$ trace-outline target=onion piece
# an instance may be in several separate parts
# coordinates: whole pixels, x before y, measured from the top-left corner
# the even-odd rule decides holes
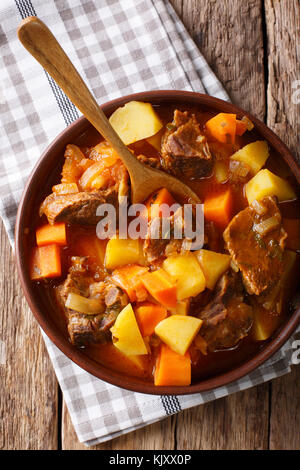
[[[93,181],[107,169],[113,166],[116,162],[118,158],[115,153],[114,155],[109,155],[96,162],[91,166],[85,170],[81,177],[79,181],[80,187],[84,190],[93,188]]]
[[[65,306],[70,309],[84,314],[93,315],[103,313],[105,310],[105,306],[102,300],[96,298],[92,299],[84,297],[78,294],[73,293],[69,293],[66,301]]]
[[[53,192],[59,195],[72,194],[78,193],[79,191],[78,187],[76,183],[62,183],[53,186],[52,189]]]
[[[231,259],[230,263],[230,267],[231,267],[233,271],[237,273],[239,270],[238,264],[232,259]]]
[[[235,160],[231,160],[229,164],[229,168],[231,173],[238,177],[242,178],[246,178],[250,171],[250,166],[245,163],[246,162],[242,162]]]
[[[267,209],[262,203],[255,199],[251,202],[251,205],[255,212],[259,215],[264,215],[266,213]]]
[[[273,230],[278,227],[280,222],[277,217],[273,216],[269,218],[268,218],[257,224],[254,224],[253,226],[253,230],[257,233],[262,236]]]
[[[94,190],[95,189],[100,189],[108,185],[111,179],[110,173],[108,169],[104,169],[103,172],[94,178],[92,180],[90,183],[90,188]]]
[[[110,145],[107,141],[102,141],[94,147],[91,150],[90,155],[89,153],[89,158],[95,161],[102,161],[104,157],[104,159],[109,158],[118,159],[118,155],[117,153]]]

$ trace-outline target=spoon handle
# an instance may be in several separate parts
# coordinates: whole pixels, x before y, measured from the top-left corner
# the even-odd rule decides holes
[[[129,172],[132,177],[135,169],[141,164],[131,153],[127,148],[114,130],[93,96],[76,69],[68,57],[51,32],[43,22],[36,17],[28,17],[21,22],[18,31],[18,37],[22,44],[52,77],[69,98],[82,113],[98,131],[112,146],[116,150]]]
[[[165,187],[176,194],[189,198],[193,201],[198,202],[199,198],[190,188],[170,175],[156,169],[149,168],[138,160],[129,150],[114,130],[98,104],[72,63],[51,32],[43,22],[36,17],[28,17],[22,21],[18,29],[18,36],[21,43],[52,77],[59,86],[74,104],[98,131],[110,144],[118,154],[126,167],[130,176],[131,184],[131,199],[133,203],[144,201],[150,194],[161,187]]]

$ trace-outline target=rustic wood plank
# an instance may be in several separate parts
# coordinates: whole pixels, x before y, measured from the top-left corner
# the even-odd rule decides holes
[[[261,0],[250,0],[246,2],[242,0],[204,0],[200,2],[196,0],[184,0],[182,12],[182,19],[209,64],[225,87],[233,102],[259,117],[264,119],[265,109],[265,96],[263,50],[262,19]]]
[[[151,425],[131,433],[122,436],[111,441],[88,448],[83,444],[79,443],[72,424],[66,405],[64,403],[63,410],[63,416],[62,423],[63,427],[62,444],[64,450],[84,450],[88,449],[93,450],[128,450],[132,449],[139,450],[169,450],[175,448],[175,431],[176,417],[170,417],[160,422]]]
[[[300,376],[300,366],[293,366],[292,373],[275,380],[272,383],[271,404],[269,446],[270,450],[300,450],[300,433],[299,429],[300,415],[300,394],[299,390]]]
[[[299,137],[300,133],[300,104],[293,103],[292,96],[295,90],[292,85],[295,81],[300,79],[300,52],[299,48],[300,34],[300,5],[298,0],[287,0],[283,2],[267,0],[265,4],[267,33],[268,37],[268,93],[267,123],[283,140],[293,152],[296,158],[300,161]],[[299,389],[300,367],[295,365],[292,373],[272,382],[270,426],[270,449],[300,449],[300,434],[299,430],[300,414],[300,393]]]
[[[214,401],[198,407],[187,410],[177,416],[177,449],[204,450],[238,450],[268,449],[268,384],[263,384],[259,386],[244,392],[237,393],[225,398]]]
[[[16,273],[14,258],[2,222],[0,222],[0,244],[1,248],[0,265],[0,339],[5,343],[6,363],[0,366],[0,381],[1,385],[0,404],[0,449],[24,449],[28,450],[51,449],[57,449],[57,417],[58,413],[57,404],[57,382],[40,333],[39,328],[30,311],[21,290],[20,283]]]
[[[268,124],[283,140],[289,147],[300,162],[299,138],[300,132],[300,104],[293,104],[292,97],[294,92],[293,83],[300,79],[300,52],[299,48],[300,34],[300,4],[298,0],[286,0],[285,2],[266,0],[265,5],[267,30],[268,40],[268,83],[267,96],[268,100],[267,119]]]

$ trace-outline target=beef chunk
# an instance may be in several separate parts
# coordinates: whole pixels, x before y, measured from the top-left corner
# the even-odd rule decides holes
[[[50,224],[54,224],[56,222],[63,221],[88,225],[95,225],[101,218],[95,214],[99,205],[106,203],[110,203],[117,206],[118,196],[115,191],[105,191],[93,192],[81,192],[73,194],[59,195],[53,193],[46,197],[40,208],[40,217],[44,214],[46,215]]]
[[[180,230],[184,237],[184,223],[183,219],[174,214],[164,220],[167,220],[167,224],[164,227],[163,219],[159,218],[156,218],[150,221],[148,225],[147,235],[143,245],[143,250],[149,264],[155,263],[157,261],[166,256],[170,256],[173,254],[177,254],[184,250],[185,243],[185,239],[174,238],[175,224],[178,230]],[[153,238],[151,231],[154,224],[158,229],[157,238]]]
[[[165,250],[169,242],[169,240],[163,239],[152,239],[148,234],[147,237],[144,242],[143,246],[143,250],[149,264],[153,263],[161,258],[165,256]]]
[[[176,176],[185,176],[191,179],[198,179],[208,175],[212,172],[213,160],[207,142],[206,137],[201,133],[199,125],[194,115],[189,115],[189,113],[175,110],[173,122],[167,126],[167,130],[162,139],[162,153],[163,164],[166,170]]]
[[[287,235],[281,225],[281,215],[274,197],[266,197],[260,202],[255,201],[252,205],[238,213],[232,220],[224,232],[223,236],[227,247],[237,268],[241,270],[245,286],[249,294],[254,294],[258,295],[266,289],[278,281],[283,271],[283,259],[284,241]],[[264,228],[258,224],[272,217],[278,220],[278,224],[264,233],[259,229]]]
[[[284,306],[285,306],[286,302],[285,302],[293,291],[293,278],[296,274],[297,277],[297,270],[295,270],[296,254],[295,252],[289,250],[285,250],[283,254],[283,273],[278,281],[269,288],[264,291],[259,295],[255,297],[255,301],[259,304],[265,309],[274,314],[280,315]]]
[[[155,168],[161,170],[163,169],[160,161],[159,158],[153,157],[149,157],[142,154],[138,155],[137,154],[137,159],[144,164],[145,164],[153,168]]]
[[[105,282],[100,282],[90,285],[90,297],[97,297],[101,296],[104,300],[105,306],[105,313],[102,317],[100,328],[101,331],[104,332],[108,331],[113,325],[118,315],[123,308],[128,304],[129,300],[127,295],[120,287],[115,285],[111,280],[106,279]]]
[[[121,303],[122,306],[123,302],[122,298],[124,294],[119,287],[112,285],[107,289],[105,297],[105,302],[107,306],[113,308],[117,303]],[[123,306],[127,305],[125,303]]]
[[[95,282],[93,274],[90,272],[86,257],[72,257],[72,265],[66,279],[56,290],[57,298],[65,312],[68,324],[68,330],[71,342],[75,345],[81,347],[91,343],[103,342],[107,340],[109,329],[114,323],[119,313],[129,302],[127,295],[117,286],[110,280],[106,279],[100,282]],[[102,300],[103,304],[103,313],[94,315],[83,314],[64,307],[69,293],[75,293],[88,298],[97,298]]]
[[[101,328],[101,324],[103,319],[103,315],[86,315],[70,311],[68,318],[68,331],[70,338],[71,343],[78,347],[82,347],[87,345],[91,343],[98,343],[106,341],[106,337],[105,333]]]
[[[212,300],[206,306],[198,315],[203,321],[200,333],[207,343],[208,350],[212,352],[218,350],[233,348],[242,338],[246,336],[252,325],[253,318],[252,315],[252,307],[244,303],[243,286],[239,275],[228,270],[221,278],[216,286]]]
[[[74,256],[71,260],[72,264],[69,270],[69,273],[65,281],[59,286],[57,288],[58,299],[63,306],[64,306],[67,299],[69,293],[71,292],[87,297],[89,296],[89,292],[90,284],[94,282],[93,274],[89,272],[88,257],[80,257]]]
[[[80,192],[72,194],[64,194],[64,195],[53,193],[46,197],[40,207],[39,216],[46,215],[50,224],[54,224],[55,222],[62,221],[87,225],[95,225],[102,217],[96,215],[97,208],[102,204],[106,203],[111,204],[118,209],[120,198],[129,194],[129,175],[124,165],[120,163],[110,168],[110,183],[108,187],[97,190],[90,191],[84,189]]]

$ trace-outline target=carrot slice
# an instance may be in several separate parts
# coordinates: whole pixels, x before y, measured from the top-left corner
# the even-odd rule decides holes
[[[176,201],[166,188],[162,188],[157,192],[150,196],[145,205],[147,209],[148,215],[148,219],[153,219],[160,216],[165,217],[169,216],[169,210],[166,211],[162,205],[165,204],[169,207],[176,203]]]
[[[205,199],[204,204],[204,216],[206,220],[213,221],[216,225],[222,229],[225,229],[232,217],[232,213],[233,201],[231,190],[228,189],[220,194],[215,196],[211,196]]]
[[[236,120],[236,135],[241,136],[246,132],[247,128],[247,126],[246,122],[240,120]]]
[[[231,143],[235,143],[236,127],[236,115],[228,113],[220,113],[215,116],[206,122],[206,128],[214,138],[220,142],[224,143],[228,142],[228,136],[230,136]]]
[[[183,356],[170,349],[167,345],[162,344],[158,358],[156,364],[155,372],[154,377],[154,382],[156,386],[169,386],[173,385],[184,386],[191,384],[191,363],[190,356],[188,352]]]
[[[44,278],[52,278],[61,276],[61,265],[60,250],[59,246],[55,244],[45,246],[37,247],[33,248],[31,255],[30,270],[30,278],[33,280],[40,280]]]
[[[95,161],[89,158],[84,158],[80,161],[79,166],[82,168],[83,172],[85,171],[91,166],[95,163]]]
[[[176,284],[172,280],[170,276],[163,269],[159,269],[150,273],[145,274],[141,277],[141,281],[152,297],[164,306],[168,308],[175,308],[177,303],[177,292]]]
[[[154,332],[155,326],[162,320],[167,317],[167,309],[164,307],[156,304],[150,303],[145,303],[139,306],[135,311],[136,318],[142,335],[143,337],[147,336],[151,336]]]
[[[39,248],[35,246],[32,250],[30,260],[30,279],[33,280],[38,280],[42,279],[42,272],[40,264],[40,255]]]
[[[101,265],[105,264],[104,263],[107,240],[100,240],[96,235],[86,234],[80,236],[76,238],[75,249],[75,254],[81,256],[89,256],[92,262],[95,262]]]
[[[300,250],[300,219],[293,219],[283,218],[282,221],[283,227],[286,231],[288,235],[287,239],[286,240],[286,248],[296,251]]]
[[[138,265],[127,265],[114,270],[112,274],[112,277],[117,284],[126,292],[131,302],[138,301],[145,301],[148,295],[147,291],[141,281],[141,276],[148,272],[148,268],[142,267]]]
[[[40,227],[36,230],[36,241],[38,246],[43,246],[48,245],[54,243],[61,246],[65,246],[67,244],[66,233],[66,224],[62,222],[60,223],[56,223],[53,225],[48,224]]]

